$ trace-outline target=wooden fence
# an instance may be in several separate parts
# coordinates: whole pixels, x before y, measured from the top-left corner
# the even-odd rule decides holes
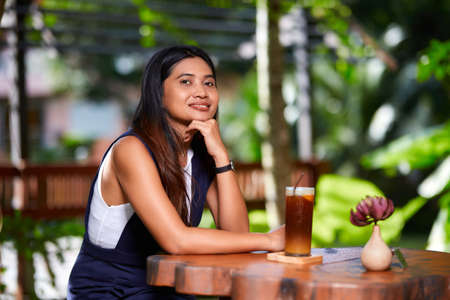
[[[16,196],[22,199],[23,205],[20,209],[24,215],[39,219],[50,219],[83,216],[92,180],[97,170],[97,165],[29,165],[22,169],[18,169],[12,166],[2,165],[0,169],[0,206],[4,215],[11,215],[14,210],[14,186],[17,185],[16,189],[22,193]],[[248,208],[264,208],[264,173],[260,163],[236,163],[237,177]],[[295,162],[294,169],[292,173],[292,183],[299,176],[300,172],[304,172],[303,185],[308,186],[314,186],[319,176],[328,171],[327,163],[316,161],[310,162]]]

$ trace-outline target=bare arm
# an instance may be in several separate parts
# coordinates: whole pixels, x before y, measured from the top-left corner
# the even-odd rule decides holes
[[[207,194],[207,201],[213,215],[215,222],[217,228],[230,231],[239,232],[249,232],[249,227],[248,212],[239,187],[237,181],[236,176],[233,171],[228,171],[228,172],[217,174],[216,178],[211,185]]]
[[[144,224],[161,247],[170,253],[177,254],[193,254],[246,252],[248,251],[259,250],[280,251],[284,245],[284,229],[268,234],[241,232],[233,232],[229,231],[188,227],[184,224],[166,194],[163,187],[156,167],[145,147],[137,138],[131,136],[121,139],[112,150],[112,166],[120,185],[124,197],[129,201]]]
[[[248,212],[237,181],[236,174],[232,171],[229,171],[217,174],[207,193],[207,201],[213,215],[217,228],[229,231],[238,232],[249,232]],[[187,130],[193,131],[197,130],[203,135],[208,152],[214,159],[216,167],[221,167],[229,164],[230,160],[226,149],[221,139],[218,125],[216,119],[211,119],[207,121],[192,121]]]

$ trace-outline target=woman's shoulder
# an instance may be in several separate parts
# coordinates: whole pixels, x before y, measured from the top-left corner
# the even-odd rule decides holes
[[[140,160],[150,158],[149,154],[149,150],[145,144],[138,137],[134,135],[128,135],[119,139],[114,145],[111,150],[111,154],[113,161],[118,162],[127,162],[132,161],[138,159]]]

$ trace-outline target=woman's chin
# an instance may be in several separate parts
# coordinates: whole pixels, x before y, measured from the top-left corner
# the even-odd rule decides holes
[[[212,116],[208,114],[209,115],[202,115],[194,116],[192,117],[192,121],[207,121],[213,118],[213,116]]]

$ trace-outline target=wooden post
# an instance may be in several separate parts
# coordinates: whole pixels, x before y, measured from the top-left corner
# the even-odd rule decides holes
[[[297,29],[291,33],[305,37],[302,39],[296,39],[293,46],[294,50],[293,52],[296,69],[296,82],[298,87],[297,106],[299,110],[299,117],[297,123],[298,153],[301,160],[307,161],[312,159],[312,133],[311,110],[309,64],[308,39],[308,24],[306,14],[304,10],[298,7],[295,12],[297,25],[295,29]]]
[[[266,208],[269,220],[269,224],[272,228],[282,223],[284,219],[284,196],[285,186],[291,184],[290,180],[291,168],[290,136],[287,124],[284,117],[285,102],[282,96],[282,82],[284,70],[284,52],[279,40],[279,20],[281,13],[281,0],[258,0],[257,11],[257,31],[256,35],[257,45],[258,94],[258,99],[260,107],[263,112],[261,118],[265,123],[266,127],[262,133],[264,140],[262,147],[262,163],[265,175],[265,186]]]
[[[26,86],[26,65],[25,63],[26,55],[25,20],[30,1],[18,0],[16,4],[16,9],[15,14],[16,20],[16,24],[14,33],[15,37],[15,44],[13,45],[14,57],[13,63],[14,65],[13,70],[14,84],[11,90],[9,98],[10,102],[10,128],[11,150],[11,159],[13,164],[20,167],[28,158],[28,120],[27,116],[28,110]]]

